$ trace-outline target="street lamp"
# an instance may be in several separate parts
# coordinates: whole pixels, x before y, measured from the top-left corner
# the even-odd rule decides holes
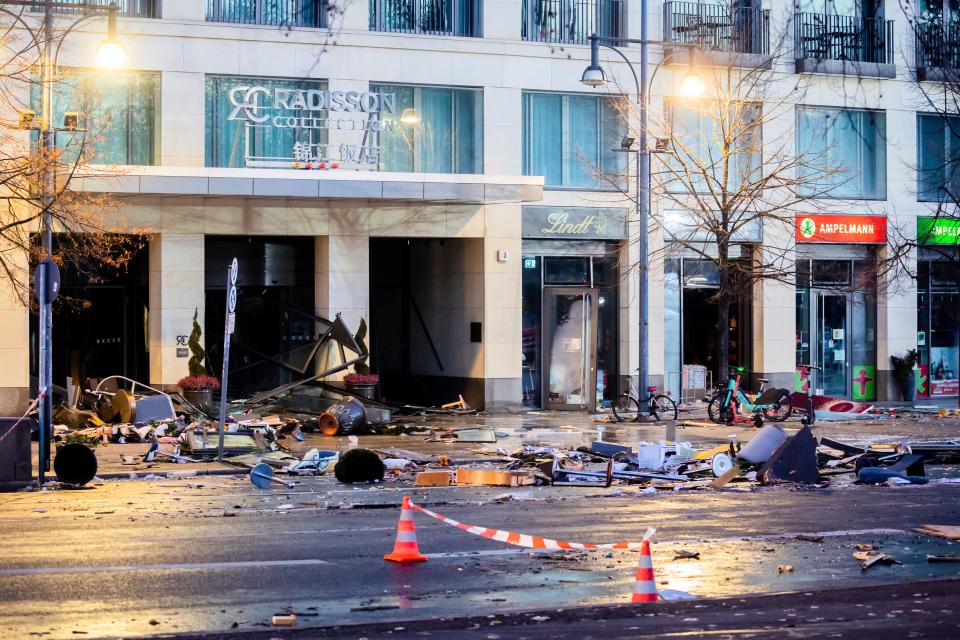
[[[420,116],[414,108],[407,108],[402,111],[400,118],[400,123],[410,126],[419,124],[421,120]]]
[[[636,190],[637,215],[639,227],[638,239],[639,263],[638,309],[640,318],[638,388],[641,394],[646,393],[649,383],[649,293],[648,270],[648,237],[650,202],[650,155],[647,132],[650,85],[653,78],[648,79],[648,44],[658,44],[672,47],[677,50],[684,48],[689,52],[689,69],[679,88],[680,95],[687,98],[699,97],[704,91],[704,82],[694,71],[693,58],[695,45],[647,40],[647,0],[641,0],[640,39],[611,38],[594,34],[590,35],[591,56],[589,65],[582,74],[581,81],[584,85],[596,88],[605,85],[608,80],[599,60],[599,47],[604,46],[620,56],[630,70],[636,85],[636,100],[640,118],[639,147],[637,153],[638,175]],[[640,76],[629,59],[616,45],[628,43],[640,44]],[[673,55],[672,51],[664,57],[653,71],[654,76],[661,65]]]
[[[39,309],[38,405],[39,421],[39,450],[38,483],[42,489],[49,459],[49,436],[51,431],[53,386],[52,363],[52,303],[56,293],[54,287],[58,276],[53,256],[52,209],[56,192],[55,141],[56,129],[53,122],[53,88],[59,45],[54,46],[54,13],[58,8],[72,11],[81,10],[87,14],[73,22],[67,33],[93,15],[108,14],[108,35],[98,48],[96,60],[101,67],[116,68],[126,60],[126,52],[116,36],[116,20],[119,8],[115,2],[107,6],[55,0],[0,0],[0,12],[9,14],[28,31],[36,48],[41,46],[41,118],[37,127],[31,126],[34,119],[21,117],[21,124],[26,123],[25,128],[37,130],[43,158],[41,196],[41,259],[36,272],[34,287]],[[42,34],[36,33],[20,16],[7,7],[29,8],[43,11]]]
[[[96,56],[96,61],[99,66],[104,68],[113,69],[119,68],[125,64],[127,59],[127,53],[121,42],[117,39],[116,31],[117,5],[113,2],[108,9],[108,35],[99,45]]]

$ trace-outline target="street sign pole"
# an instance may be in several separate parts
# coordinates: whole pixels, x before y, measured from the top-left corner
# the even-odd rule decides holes
[[[227,270],[227,285],[226,314],[224,336],[220,400],[218,454],[218,460],[222,462],[224,453],[224,442],[229,366],[229,358],[231,337],[235,327],[235,311],[237,299],[236,283],[238,274],[238,262],[235,257]]]

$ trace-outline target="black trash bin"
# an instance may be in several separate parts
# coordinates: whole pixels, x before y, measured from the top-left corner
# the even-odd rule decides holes
[[[39,427],[35,421],[31,419],[11,417],[0,417],[0,491],[13,491],[22,489],[32,484],[31,432]]]

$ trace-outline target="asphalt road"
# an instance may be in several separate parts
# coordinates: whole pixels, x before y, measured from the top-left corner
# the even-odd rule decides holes
[[[531,552],[477,537],[416,514],[421,550],[431,557],[426,563],[403,566],[385,562],[381,556],[391,549],[401,496],[409,492],[417,502],[464,522],[581,542],[608,542],[639,538],[648,526],[657,526],[654,560],[659,589],[707,597],[739,596],[780,591],[814,592],[842,586],[870,603],[869,587],[958,576],[960,564],[927,564],[926,554],[957,554],[958,545],[909,532],[922,523],[960,524],[960,484],[933,484],[921,487],[818,489],[776,488],[714,492],[687,491],[642,495],[632,488],[613,489],[528,488],[512,490],[509,502],[491,501],[504,490],[455,488],[410,492],[393,486],[349,489],[327,478],[302,480],[295,490],[255,491],[244,477],[110,483],[84,491],[64,491],[0,496],[0,531],[5,539],[0,571],[0,638],[93,638],[207,632],[269,631],[272,614],[291,611],[298,615],[298,627],[418,620],[630,601],[636,556],[634,552]],[[905,564],[862,571],[851,555],[855,543],[872,543]],[[701,560],[673,560],[674,549],[700,551]],[[796,541],[797,533],[823,534],[823,542]],[[938,620],[953,606],[939,606],[930,613]],[[792,565],[792,571],[778,573],[780,565]],[[694,606],[698,603],[665,603],[669,606]]]

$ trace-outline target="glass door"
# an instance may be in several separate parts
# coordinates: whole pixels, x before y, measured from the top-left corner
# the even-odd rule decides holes
[[[597,293],[591,289],[544,288],[543,333],[547,361],[543,374],[543,388],[547,390],[546,403],[548,409],[585,409],[594,410],[597,384],[596,359]]]
[[[847,395],[848,338],[847,303],[844,296],[834,294],[817,292],[815,296],[815,316],[814,320],[817,331],[816,345],[817,363],[821,368],[815,377],[816,383],[815,387],[817,395],[822,395],[839,398]]]

